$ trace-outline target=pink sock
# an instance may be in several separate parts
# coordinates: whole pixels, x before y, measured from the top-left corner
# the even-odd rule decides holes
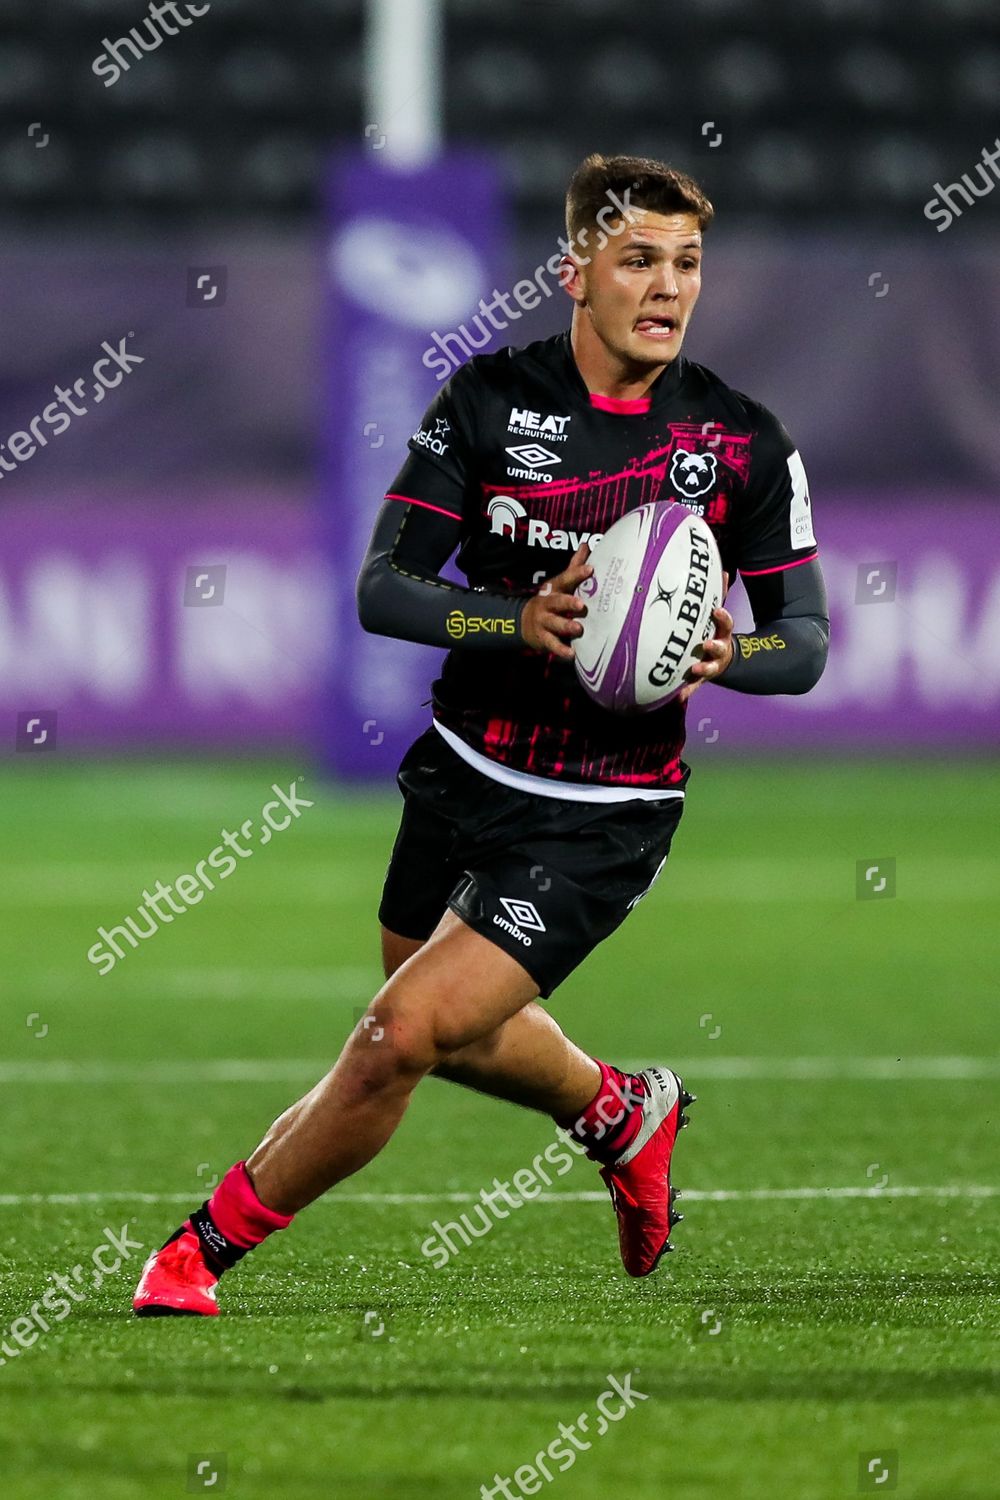
[[[601,1071],[601,1083],[594,1097],[577,1118],[557,1122],[577,1141],[588,1148],[589,1153],[597,1159],[610,1160],[621,1153],[633,1140],[641,1125],[641,1105],[646,1092],[645,1085],[633,1076],[595,1058]]]
[[[232,1244],[247,1250],[258,1245],[274,1231],[286,1228],[291,1224],[293,1215],[284,1215],[268,1208],[260,1200],[251,1182],[244,1162],[240,1161],[230,1168],[213,1192],[208,1204],[208,1211],[219,1232]]]

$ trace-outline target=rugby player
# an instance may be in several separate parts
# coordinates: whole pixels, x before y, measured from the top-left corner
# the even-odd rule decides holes
[[[682,760],[686,698],[706,685],[753,694],[803,694],[819,680],[827,653],[828,617],[803,464],[783,427],[767,409],[680,353],[701,287],[702,240],[714,210],[694,180],[656,160],[591,156],[569,186],[563,284],[574,305],[570,330],[527,347],[474,357],[434,399],[379,513],[357,588],[360,619],[367,630],[451,649],[433,689],[432,724],[406,752],[397,775],[405,803],[379,909],[386,980],[328,1074],[274,1123],[263,1139],[147,1263],[133,1303],[138,1314],[216,1314],[218,1278],[296,1213],[369,1162],[393,1134],[417,1085],[430,1073],[554,1117],[599,1165],[617,1216],[621,1256],[631,1276],[647,1275],[672,1244],[671,1156],[690,1096],[666,1066],[629,1074],[576,1048],[540,1003],[621,922],[658,877],[682,813],[689,770]],[[576,680],[572,644],[585,627],[586,608],[574,591],[591,572],[588,544],[626,511],[654,499],[679,501],[705,517],[717,540],[728,579],[741,574],[753,613],[755,631],[738,636],[724,607],[680,698],[645,716],[616,716],[590,701]],[[454,551],[468,588],[439,576]]]

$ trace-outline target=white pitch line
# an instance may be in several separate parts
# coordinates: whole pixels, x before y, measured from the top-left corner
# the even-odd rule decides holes
[[[149,1001],[156,998],[180,1001],[244,1002],[248,1000],[275,1002],[335,1002],[352,999],[359,1008],[367,1004],[385,981],[377,964],[266,969],[241,967],[187,968],[120,968],[106,990],[100,985],[100,977],[89,964],[82,970],[55,969],[42,971],[19,983],[18,994],[42,1003],[57,995],[61,1002],[72,1001],[89,1004],[96,994],[114,993],[119,1000]]]
[[[710,1081],[876,1081],[975,1081],[1000,1079],[1000,1057],[932,1056],[905,1058],[881,1057],[751,1057],[702,1055],[668,1059],[666,1064],[681,1074],[696,1091],[698,1084]],[[216,1059],[205,1061],[182,1060],[171,1062],[113,1062],[34,1059],[0,1062],[0,1084],[159,1084],[284,1083],[296,1085],[317,1080],[334,1065],[334,1052],[324,1059]],[[633,1069],[652,1066],[649,1057],[625,1064]]]
[[[860,1081],[891,1081],[990,1080],[1000,1078],[1000,1057],[986,1056],[842,1057],[750,1057],[728,1056],[709,1056],[680,1058],[667,1064],[683,1075],[690,1074],[692,1081],[703,1080]],[[650,1066],[649,1062],[637,1059],[626,1065],[635,1070]]]
[[[964,1184],[940,1184],[936,1185],[884,1187],[860,1186],[698,1190],[685,1188],[680,1195],[684,1202],[813,1201],[828,1199],[991,1199],[1000,1196],[1000,1185]],[[117,1203],[149,1205],[172,1204],[192,1206],[206,1190],[204,1186],[185,1193],[102,1192],[98,1193],[0,1194],[0,1208],[16,1208],[30,1206],[73,1206]],[[331,1207],[346,1203],[370,1206],[391,1206],[480,1203],[480,1195],[471,1192],[409,1193],[339,1193],[333,1192],[320,1201]],[[532,1201],[560,1204],[607,1203],[607,1191],[583,1191],[541,1192]]]

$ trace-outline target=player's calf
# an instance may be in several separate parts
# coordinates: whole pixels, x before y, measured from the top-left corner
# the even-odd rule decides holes
[[[387,982],[348,1041],[332,1071],[276,1123],[249,1159],[232,1167],[213,1194],[147,1262],[133,1303],[138,1315],[215,1313],[215,1286],[222,1275],[272,1233],[289,1225],[295,1213],[367,1163],[391,1137],[419,1080],[443,1058],[494,1029],[537,995],[537,985],[517,962],[449,913],[422,952]]]

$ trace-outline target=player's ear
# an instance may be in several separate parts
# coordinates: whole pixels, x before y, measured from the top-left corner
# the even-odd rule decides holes
[[[560,270],[559,274],[561,286],[578,306],[586,306],[583,269],[579,263],[570,255],[563,255],[560,262]]]

